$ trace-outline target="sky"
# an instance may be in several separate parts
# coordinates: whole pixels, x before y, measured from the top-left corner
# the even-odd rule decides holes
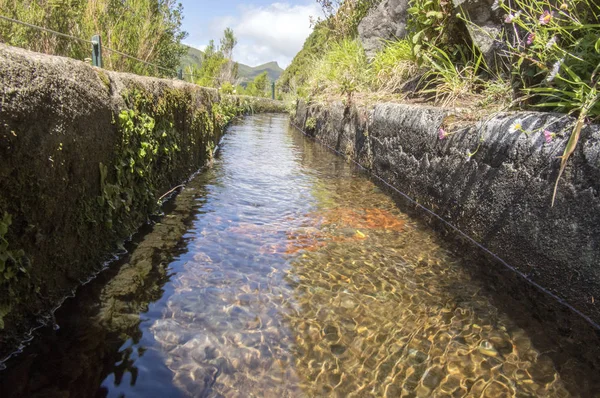
[[[310,26],[310,16],[316,17],[320,15],[320,8],[315,0],[252,0],[246,1],[224,0],[180,0],[184,8],[184,17],[182,29],[188,32],[188,36],[183,42],[188,45],[201,49],[205,47],[212,38],[218,43],[223,34],[224,29],[228,27],[232,28],[238,40],[233,56],[235,61],[252,66],[256,66],[271,61],[277,61],[280,67],[284,68],[288,66],[295,54],[301,49],[304,42],[312,30]]]

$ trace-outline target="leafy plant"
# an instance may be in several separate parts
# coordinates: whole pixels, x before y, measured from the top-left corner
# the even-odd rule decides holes
[[[447,0],[410,0],[407,12],[410,16],[407,21],[407,27],[410,33],[410,39],[413,45],[413,53],[416,58],[421,59],[423,52],[432,46],[439,46],[448,41],[447,34],[451,26],[451,20],[453,9],[452,1]]]
[[[21,250],[9,250],[9,243],[6,237],[12,222],[12,218],[8,213],[4,213],[0,221],[0,286],[3,286],[8,283],[17,279],[19,274],[26,274],[27,272],[24,262],[25,253]]]

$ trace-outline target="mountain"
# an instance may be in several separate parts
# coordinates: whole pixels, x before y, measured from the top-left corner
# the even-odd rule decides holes
[[[238,76],[242,84],[245,84],[251,81],[257,76],[265,71],[267,72],[268,76],[271,81],[276,81],[281,75],[283,71],[276,62],[269,62],[262,65],[252,67],[244,64],[238,63]],[[186,45],[188,52],[181,59],[181,67],[185,69],[188,66],[193,65],[200,66],[203,53],[202,51]]]
[[[257,76],[265,71],[267,71],[268,76],[271,81],[276,81],[281,75],[283,71],[276,62],[270,62],[254,67],[252,67],[239,63],[238,74],[239,78],[242,79],[242,83],[246,83],[253,80]]]

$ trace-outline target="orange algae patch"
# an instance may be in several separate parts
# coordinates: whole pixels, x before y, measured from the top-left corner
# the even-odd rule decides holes
[[[305,216],[301,226],[286,232],[286,237],[281,242],[262,245],[258,251],[262,254],[294,254],[300,251],[314,252],[334,242],[350,242],[363,241],[369,237],[365,230],[382,230],[399,232],[403,230],[405,222],[387,210],[372,208],[363,209],[337,208],[318,213],[312,213]],[[258,238],[267,234],[274,233],[277,228],[243,223],[236,227],[227,229],[231,232],[245,236]],[[336,224],[343,228],[352,228],[357,232],[351,237],[335,235],[330,232],[324,232],[317,229],[321,225]],[[283,221],[288,222],[294,221],[293,217],[286,217]]]
[[[323,215],[324,224],[342,224],[348,227],[356,229],[381,229],[395,231],[399,232],[403,230],[405,222],[390,212],[382,209],[373,208],[369,209],[362,209],[358,210],[347,208],[338,208],[329,211]]]

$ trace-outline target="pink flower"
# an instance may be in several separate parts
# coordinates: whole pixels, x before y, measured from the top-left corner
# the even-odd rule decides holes
[[[542,14],[539,19],[540,24],[543,25],[547,25],[552,20],[553,16],[553,12],[552,12],[545,10]]]
[[[442,140],[446,138],[448,134],[447,133],[441,126],[439,129],[438,136],[440,140]]]
[[[532,45],[536,37],[536,34],[534,33],[530,33],[527,38],[527,42],[526,40],[527,45]]]
[[[550,143],[552,141],[554,134],[548,130],[544,130],[544,136],[546,143]]]

